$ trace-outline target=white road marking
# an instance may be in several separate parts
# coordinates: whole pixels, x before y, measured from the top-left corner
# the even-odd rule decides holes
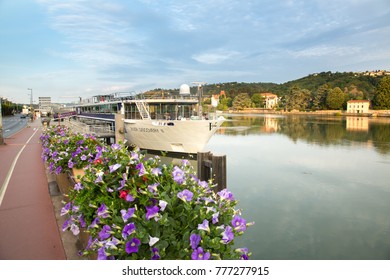
[[[10,180],[19,157],[23,151],[24,149],[36,133],[39,130],[35,130],[35,131],[33,134],[24,145],[15,158],[8,172],[4,182],[0,191],[0,206],[1,206],[4,196]]]

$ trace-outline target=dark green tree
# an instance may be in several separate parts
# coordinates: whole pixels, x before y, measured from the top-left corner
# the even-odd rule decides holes
[[[331,90],[331,86],[329,84],[325,84],[323,85],[322,85],[314,92],[313,97],[312,109],[317,110],[327,109],[326,108],[326,99],[328,94]]]
[[[326,101],[326,103],[329,109],[338,110],[338,109],[342,109],[345,102],[345,93],[338,87],[333,88],[335,89],[330,90],[330,91],[327,96]]]
[[[310,91],[306,89],[302,89],[296,86],[293,86],[289,91],[288,95],[286,97],[286,105],[289,110],[298,110],[302,111],[308,109],[312,99],[311,97],[311,93]]]
[[[252,95],[251,100],[256,108],[262,108],[264,105],[264,100],[263,96],[259,93],[256,93]]]
[[[388,76],[382,79],[379,84],[377,88],[376,93],[374,100],[374,105],[376,109],[390,109],[390,77]]]
[[[252,102],[248,94],[246,93],[240,93],[234,98],[233,103],[233,109],[236,110],[242,110],[246,108],[251,108]]]

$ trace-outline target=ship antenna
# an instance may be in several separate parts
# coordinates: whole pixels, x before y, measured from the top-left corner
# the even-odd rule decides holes
[[[202,112],[202,104],[201,104],[203,97],[203,85],[205,85],[208,83],[204,82],[193,82],[191,83],[197,85],[198,104],[198,116],[201,117],[202,117],[203,113]]]

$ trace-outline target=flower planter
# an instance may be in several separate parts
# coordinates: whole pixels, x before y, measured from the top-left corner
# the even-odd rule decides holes
[[[81,252],[82,251],[87,247],[90,236],[89,233],[86,232],[85,229],[80,229],[80,233],[79,233],[76,245],[78,250]],[[97,253],[93,252],[89,252],[88,256],[86,257],[90,260],[95,260],[98,258]]]
[[[74,168],[72,168],[72,173],[74,180],[76,183],[80,182],[81,178],[85,175],[85,173],[84,169]]]
[[[69,175],[67,173],[63,172],[64,173],[57,174],[56,177],[56,181],[58,186],[60,190],[63,195],[67,195],[73,186],[69,179]]]

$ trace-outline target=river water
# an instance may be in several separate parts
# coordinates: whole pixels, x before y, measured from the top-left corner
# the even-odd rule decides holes
[[[226,121],[217,133],[210,140],[205,150],[218,154],[227,154],[227,185],[239,202],[238,206],[248,221],[254,221],[255,225],[249,228],[244,235],[236,239],[236,245],[248,247],[252,253],[251,259],[281,260],[299,260],[390,259],[390,119],[355,117],[320,117],[264,115],[225,115]]]

